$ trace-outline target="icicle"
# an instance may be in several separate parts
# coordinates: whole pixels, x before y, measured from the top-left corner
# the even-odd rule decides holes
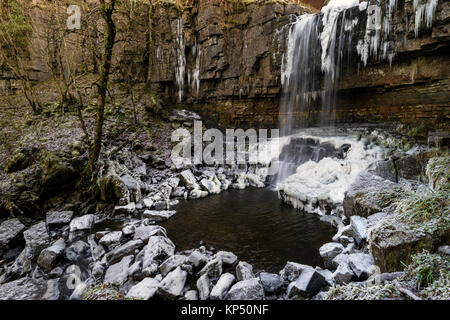
[[[175,73],[176,81],[178,88],[178,95],[179,101],[181,104],[184,90],[185,74],[186,62],[185,51],[184,38],[182,22],[181,16],[177,21],[177,63]]]

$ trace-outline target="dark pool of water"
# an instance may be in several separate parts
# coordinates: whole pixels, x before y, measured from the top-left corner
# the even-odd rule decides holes
[[[207,247],[211,246],[218,250],[232,251],[238,256],[239,260],[248,262],[254,266],[255,271],[279,272],[288,260],[313,266],[322,266],[322,261],[318,249],[325,243],[330,241],[336,231],[327,223],[321,222],[317,216],[300,212],[287,205],[281,204],[276,193],[268,189],[247,189],[229,191],[203,199],[192,201],[182,201],[176,208],[177,214],[169,220],[161,225],[167,229],[169,237],[173,240],[179,251],[195,248],[203,241]]]

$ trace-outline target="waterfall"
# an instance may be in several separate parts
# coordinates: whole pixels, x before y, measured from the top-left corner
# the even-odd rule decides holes
[[[306,113],[310,111],[309,107],[312,102],[316,100],[318,94],[317,77],[320,72],[320,57],[318,53],[320,50],[319,33],[320,17],[319,15],[308,14],[299,16],[290,29],[288,37],[287,52],[283,62],[282,71],[283,95],[280,107],[280,126],[282,135],[287,135],[291,134],[294,126],[294,118],[297,113],[299,115],[302,127],[307,124],[307,118]]]
[[[199,43],[197,42],[197,38],[196,36],[194,46],[192,49],[192,54],[194,58],[195,56],[195,64],[194,69],[190,78],[190,84],[192,91],[196,93],[196,95],[197,99],[199,95],[200,83],[200,67],[201,51],[201,47]]]
[[[186,62],[185,49],[183,29],[183,24],[182,19],[180,16],[177,21],[177,31],[176,36],[177,44],[176,53],[177,57],[176,62],[177,62],[176,66],[175,75],[176,82],[178,89],[178,95],[179,101],[181,104],[184,91],[185,76]]]

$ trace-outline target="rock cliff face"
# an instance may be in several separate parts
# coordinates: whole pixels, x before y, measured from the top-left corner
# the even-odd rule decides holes
[[[161,3],[150,9],[146,4],[136,4],[131,14],[118,14],[118,41],[115,48],[115,80],[130,78],[137,82],[145,82],[169,104],[182,103],[199,112],[207,118],[224,126],[248,127],[252,126],[277,127],[282,93],[282,68],[289,55],[287,51],[290,28],[299,15],[317,10],[321,3],[311,2],[307,6],[299,3],[258,2],[248,4],[229,0],[194,0],[184,9],[169,3]],[[346,10],[325,12],[320,17],[319,32],[329,40],[343,41],[343,33],[350,44],[344,44],[346,62],[337,66],[339,77],[335,82],[336,93],[334,99],[336,123],[400,121],[431,126],[447,126],[450,115],[450,58],[450,2],[442,0],[371,0]],[[10,74],[0,71],[0,94],[16,86]],[[308,110],[314,120],[321,117],[320,100]],[[331,54],[331,49],[321,49],[316,52],[318,56]],[[40,80],[49,73],[33,70]],[[334,33],[327,31],[333,21],[336,25]],[[92,39],[91,33],[90,43],[99,43],[98,35]],[[334,54],[338,55],[342,48],[336,45]],[[38,57],[34,57],[33,66],[39,66]],[[304,118],[305,114],[298,111],[296,118]],[[317,79],[323,78],[325,74],[318,74]],[[88,56],[83,61],[90,61]]]
[[[152,87],[174,103],[179,102],[192,104],[194,109],[224,125],[235,125],[244,127],[253,125],[278,126],[279,101],[281,96],[281,66],[287,54],[286,47],[290,26],[295,20],[295,16],[310,11],[297,4],[254,4],[246,6],[233,6],[228,2],[213,0],[200,0],[191,9],[190,13],[181,15],[173,9],[159,8],[155,13],[154,24],[155,28],[153,60],[153,66],[150,70]],[[449,40],[450,4],[445,1],[419,1],[416,7],[412,1],[401,1],[371,1],[339,13],[336,19],[337,31],[347,21],[352,21],[351,45],[344,49],[349,51],[348,62],[340,67],[342,71],[338,82],[335,106],[337,123],[398,121],[433,125],[449,121]],[[316,118],[320,118],[320,107],[313,110]],[[427,12],[436,4],[435,14]],[[323,20],[319,30],[327,28]],[[427,25],[427,15],[434,19]],[[306,116],[299,112],[298,117]],[[330,13],[328,22],[333,18]]]

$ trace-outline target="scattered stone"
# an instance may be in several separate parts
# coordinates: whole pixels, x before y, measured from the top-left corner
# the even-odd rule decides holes
[[[273,294],[278,293],[283,286],[284,285],[284,281],[283,280],[279,275],[265,272],[261,272],[259,275],[260,281],[264,289],[265,293],[269,294]]]
[[[23,234],[27,247],[32,251],[34,256],[40,253],[42,249],[49,245],[50,241],[50,237],[47,230],[45,222],[41,222],[34,225],[24,232]]]
[[[168,274],[161,282],[158,288],[158,294],[163,297],[169,299],[174,299],[179,298],[182,294],[187,277],[187,272],[183,270],[179,267]]]
[[[293,282],[288,286],[287,293],[287,297],[290,298],[298,297],[305,298],[310,298],[318,293],[320,289],[328,285],[326,280],[320,273],[315,270],[311,268],[305,268],[295,282]]]
[[[128,276],[134,280],[142,280],[142,261],[135,261],[130,267],[128,271]]]
[[[197,181],[191,170],[188,169],[181,172],[180,175],[181,182],[187,187],[194,185]]]
[[[286,266],[280,271],[280,276],[286,281],[291,282],[298,278],[298,277],[302,272],[305,268],[312,268],[309,266],[293,262],[287,262]]]
[[[222,273],[222,260],[219,258],[215,258],[211,260],[200,270],[199,275],[208,274],[209,277],[215,279],[219,278]]]
[[[173,210],[167,211],[159,211],[151,210],[153,211],[147,210],[143,213],[143,217],[146,218],[150,219],[151,221],[160,222],[167,220],[177,213]]]
[[[143,202],[145,206],[147,209],[151,209],[153,207],[154,203],[154,202],[151,198],[147,198],[143,200]]]
[[[91,255],[90,252],[90,248],[89,244],[88,244],[83,241],[79,240],[74,243],[65,249],[65,258],[74,263],[77,263],[79,260]]]
[[[354,236],[352,227],[350,226],[352,225],[347,225],[349,226],[344,226],[339,228],[338,231],[335,236],[333,236],[332,240],[337,243],[342,236],[352,237]]]
[[[149,238],[153,236],[158,236],[167,237],[167,235],[166,231],[163,227],[159,226],[141,226],[137,228],[136,229],[134,233],[134,240],[141,240],[146,243],[147,243]]]
[[[123,236],[128,237],[132,236],[134,234],[135,230],[136,229],[134,225],[127,225],[122,228],[122,232]]]
[[[110,250],[120,244],[120,242],[122,238],[122,232],[120,231],[114,231],[108,233],[100,239],[99,243],[104,246],[108,248]]]
[[[61,295],[61,293],[59,287],[59,279],[51,279],[47,281],[47,288],[45,293],[43,294],[42,299],[43,300],[48,300],[52,301],[59,300]]]
[[[253,266],[247,263],[248,262],[240,261],[237,266],[236,269],[236,276],[239,281],[248,280],[256,277],[254,275],[253,272]]]
[[[198,294],[196,290],[190,290],[186,292],[183,298],[183,300],[195,301],[198,300]]]
[[[324,264],[326,268],[333,268],[333,265],[332,260],[344,250],[343,244],[332,242],[328,243],[327,243],[320,247],[319,252],[324,262]]]
[[[123,214],[127,215],[132,214],[136,211],[136,204],[133,202],[130,203],[124,206],[116,206],[114,209],[115,213],[118,214]]]
[[[173,255],[167,259],[160,265],[159,270],[162,275],[162,276],[166,276],[169,272],[180,266],[181,266],[187,261],[187,257],[183,255]]]
[[[350,268],[347,263],[341,263],[337,268],[333,274],[333,277],[335,281],[339,284],[343,285],[349,283],[352,279],[354,277],[354,273],[353,272]]]
[[[18,239],[25,227],[18,219],[14,218],[15,219],[9,219],[5,221],[0,224],[0,248],[3,247],[9,247],[9,245]]]
[[[133,262],[134,256],[130,255],[125,257],[119,262],[110,266],[107,270],[105,275],[104,282],[110,284],[117,283],[121,285],[122,285],[127,281],[128,277],[128,270],[132,262]]]
[[[264,300],[265,296],[263,287],[260,282],[258,278],[252,278],[254,279],[244,280],[236,283],[229,291],[226,297],[227,300]]]
[[[236,255],[231,252],[224,251],[220,251],[215,254],[215,257],[219,257],[222,261],[223,264],[227,264],[230,265],[234,264],[237,260],[238,259]]]
[[[61,238],[61,239],[57,240],[53,245],[41,251],[37,261],[37,264],[42,268],[48,272],[52,270],[54,266],[56,261],[61,255],[64,252],[65,248],[65,240]]]
[[[71,211],[51,211],[46,213],[46,222],[48,226],[62,225],[69,224],[75,212]]]
[[[93,227],[95,222],[95,218],[93,214],[89,214],[78,218],[75,218],[71,221],[70,226],[70,232],[85,231],[91,230]]]
[[[351,216],[350,218],[350,222],[354,234],[354,238],[357,244],[359,245],[364,241],[367,239],[368,228],[367,227],[367,219],[364,218],[359,216]]]
[[[227,293],[231,286],[235,281],[236,280],[234,276],[233,275],[229,273],[225,273],[220,277],[216,284],[211,291],[210,298],[212,300],[223,300],[223,299]]]
[[[22,278],[21,279],[4,284],[0,286],[0,300],[37,300],[41,299],[47,288],[47,283],[44,279]]]
[[[360,280],[364,280],[368,278],[375,271],[374,267],[374,261],[372,255],[368,254],[360,253],[355,253],[348,256],[348,263],[350,267],[355,274]]]
[[[206,300],[209,298],[210,292],[210,283],[208,275],[206,273],[200,277],[199,278],[196,283],[197,288],[199,293],[199,296],[200,300]]]
[[[209,194],[219,194],[221,191],[221,186],[220,184],[216,184],[210,180],[206,179],[202,179],[200,183],[206,191],[208,191]]]
[[[144,247],[143,252],[143,268],[146,268],[156,261],[163,261],[174,254],[175,250],[175,246],[171,240],[167,238],[159,236],[153,236],[149,238],[148,244]]]
[[[133,240],[126,243],[121,246],[115,248],[110,252],[106,255],[106,260],[108,264],[112,264],[115,263],[120,260],[125,256],[134,254],[135,250],[142,248],[144,245],[143,241],[139,240]]]
[[[152,278],[149,277],[144,279],[140,282],[131,288],[127,294],[126,297],[130,299],[148,300],[150,299],[154,296],[159,286],[160,283],[161,282]]]
[[[194,250],[189,256],[187,262],[193,265],[194,267],[198,268],[202,266],[207,263],[208,259],[206,255],[197,250]]]

